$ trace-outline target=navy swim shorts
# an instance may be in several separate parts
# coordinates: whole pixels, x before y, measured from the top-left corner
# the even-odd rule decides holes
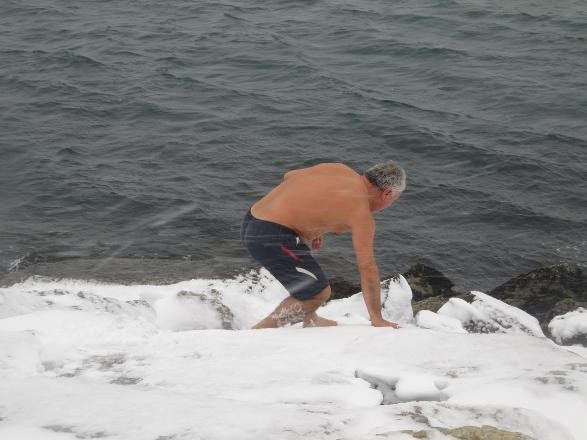
[[[241,240],[255,260],[261,264],[286,288],[290,295],[299,300],[306,300],[312,298],[328,286],[328,282],[321,268],[311,255],[309,247],[302,242],[295,231],[280,224],[255,218],[249,210],[243,220],[241,227]]]

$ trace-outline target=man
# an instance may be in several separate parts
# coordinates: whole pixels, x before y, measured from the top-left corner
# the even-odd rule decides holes
[[[241,239],[253,257],[266,268],[289,292],[290,296],[283,300],[271,314],[255,325],[253,329],[277,327],[302,321],[304,326],[331,326],[337,323],[317,315],[315,310],[332,295],[326,278],[320,267],[311,255],[309,245],[314,249],[322,248],[325,233],[339,233],[351,231],[357,266],[359,270],[364,300],[373,326],[399,328],[397,324],[384,320],[381,313],[380,280],[373,250],[375,223],[372,213],[386,208],[398,199],[405,187],[405,171],[396,163],[392,161],[372,166],[362,176],[343,164],[327,163],[287,172],[279,185],[252,206],[243,221],[241,228]]]

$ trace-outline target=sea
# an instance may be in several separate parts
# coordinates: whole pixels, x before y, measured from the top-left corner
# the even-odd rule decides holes
[[[248,207],[279,183],[286,171],[325,162],[343,162],[359,172],[376,163],[395,159],[407,170],[407,190],[395,204],[376,215],[375,253],[382,277],[401,272],[418,261],[438,269],[463,289],[488,290],[513,277],[544,265],[566,262],[587,265],[587,0],[276,0],[272,1],[246,0],[0,0],[0,283],[19,273],[82,279],[97,277],[127,283],[229,276],[257,267],[239,241],[240,222]],[[350,235],[328,236],[316,257],[328,276],[358,282]]]

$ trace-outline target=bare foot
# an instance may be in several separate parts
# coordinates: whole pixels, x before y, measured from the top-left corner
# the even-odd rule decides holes
[[[337,326],[337,322],[332,320],[331,320],[321,317],[314,313],[311,317],[306,317],[303,324],[304,327],[320,327]]]

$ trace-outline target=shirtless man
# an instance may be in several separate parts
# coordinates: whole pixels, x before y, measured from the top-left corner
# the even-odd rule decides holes
[[[275,278],[281,282],[290,294],[272,313],[255,325],[253,329],[276,327],[302,321],[304,326],[332,326],[337,322],[317,316],[316,311],[332,294],[326,278],[320,267],[311,255],[309,245],[314,249],[322,248],[324,234],[352,231],[352,240],[365,303],[373,326],[399,328],[397,324],[384,320],[381,313],[380,280],[373,250],[375,223],[372,213],[386,208],[398,199],[405,187],[405,171],[396,163],[392,161],[372,166],[362,176],[343,164],[327,163],[287,172],[279,185],[252,206],[243,221],[241,228],[241,240],[254,258],[269,270]]]

